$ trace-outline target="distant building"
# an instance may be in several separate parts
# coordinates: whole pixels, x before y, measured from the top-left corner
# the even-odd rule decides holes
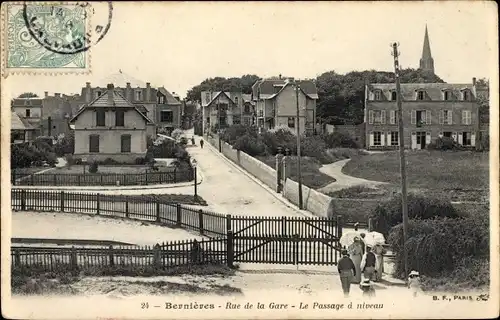
[[[33,128],[33,132],[32,133],[34,137],[38,136],[43,134],[41,126],[42,117],[43,99],[39,97],[33,97],[29,98],[16,98],[12,100],[11,104],[11,108],[16,114]]]
[[[466,84],[431,83],[401,83],[401,89],[403,113],[403,122],[405,126],[405,146],[412,149],[423,149],[437,138],[442,136],[452,138],[461,145],[467,147],[475,147],[479,128],[479,108],[476,98],[476,80],[474,77],[472,83]],[[399,115],[397,110],[395,84],[384,84],[374,83],[365,85],[365,123],[366,145],[367,149],[376,149],[399,148],[398,120]]]
[[[180,100],[178,95],[175,95],[175,92],[171,93],[163,87],[157,88],[157,111],[158,113],[156,117],[158,129],[162,131],[172,132],[175,128],[180,128],[182,124],[182,104]]]
[[[28,121],[22,118],[13,110],[11,113],[11,143],[18,144],[16,143],[21,143],[33,141],[35,137],[34,135],[35,129]]]
[[[84,103],[80,95],[68,95],[57,93],[52,96],[46,91],[43,99],[42,118],[40,125],[41,130],[43,135],[52,136],[58,136],[62,134],[66,134],[70,132],[69,120],[73,117]]]
[[[144,113],[140,111],[138,106],[133,104],[126,100],[121,89],[115,89],[113,84],[108,84],[107,88],[100,93],[97,98],[90,103],[82,107],[75,116],[71,119],[70,123],[74,125],[75,135],[75,158],[85,158],[89,161],[97,160],[101,161],[110,158],[120,162],[134,163],[136,158],[140,158],[145,156],[147,151],[147,127],[153,122]]]
[[[295,129],[297,125],[297,96],[293,79],[280,79],[266,79],[257,81],[252,87],[252,99],[255,103],[257,126],[266,129],[272,129],[278,126],[287,126],[292,129]],[[316,124],[316,102],[318,98],[317,88],[314,82],[309,80],[301,80],[297,82],[299,89],[298,97],[299,103],[300,131],[302,133],[308,132],[313,134]]]
[[[425,28],[424,42],[423,45],[422,56],[420,60],[420,69],[427,72],[434,74],[435,70],[434,69],[434,61],[432,57],[428,32],[427,25]]]

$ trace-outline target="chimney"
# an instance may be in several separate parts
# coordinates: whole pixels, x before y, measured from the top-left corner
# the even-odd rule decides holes
[[[472,80],[472,85],[475,86],[476,86],[476,79],[477,81],[476,77],[473,77]]]
[[[53,94],[56,96],[54,97],[60,97],[60,95],[62,94],[58,93]]]
[[[279,74],[279,79],[282,79],[282,74]]]
[[[107,96],[108,101],[107,105],[109,106],[113,106],[114,104],[114,86],[113,84],[109,84],[107,85],[108,93],[108,98]]]
[[[151,85],[148,81],[146,84],[146,99],[144,100],[149,101],[151,100]]]
[[[86,88],[90,88],[91,87],[91,83],[90,82],[86,82]]]
[[[44,93],[46,98],[47,96],[48,98],[48,91],[46,91]]]
[[[125,98],[129,101],[131,101],[131,89],[132,91],[131,87],[131,83],[129,82],[127,82],[126,85],[125,94]]]

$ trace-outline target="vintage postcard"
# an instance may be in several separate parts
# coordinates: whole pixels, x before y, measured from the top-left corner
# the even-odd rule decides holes
[[[1,254],[2,316],[13,319],[270,319],[494,318],[499,316],[499,131],[498,26],[497,5],[494,1],[184,2],[75,2],[6,2],[1,5]]]

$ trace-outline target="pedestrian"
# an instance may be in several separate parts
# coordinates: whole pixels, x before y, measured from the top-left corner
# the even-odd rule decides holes
[[[376,263],[376,257],[374,253],[372,252],[371,247],[367,246],[366,248],[366,252],[363,256],[360,268],[361,268],[362,271],[365,279],[372,280],[374,275]]]
[[[200,139],[200,144],[201,148],[203,148],[204,142],[204,140],[202,139]]]
[[[358,231],[359,225],[359,224],[357,221],[354,225],[354,230],[357,231]]]
[[[355,237],[353,242],[348,248],[350,257],[353,262],[355,266],[356,271],[352,282],[353,283],[359,284],[361,281],[361,263],[363,255],[363,245],[359,237]]]
[[[192,142],[193,147],[195,144],[195,140],[194,136],[192,136],[191,140]]]
[[[382,280],[382,276],[384,271],[384,266],[383,255],[385,254],[385,250],[383,246],[379,244],[378,244],[373,247],[373,253],[374,253],[376,257],[375,274],[375,279],[374,281],[378,282]]]
[[[363,280],[360,285],[360,290],[361,288],[363,297],[368,297],[368,298],[376,296],[375,295],[375,290],[370,280],[368,279],[363,279]]]
[[[345,297],[348,297],[350,291],[350,287],[352,279],[356,274],[356,270],[355,266],[353,262],[349,257],[348,251],[344,249],[341,253],[342,253],[342,257],[339,261],[337,265],[343,292]]]
[[[408,287],[412,292],[413,296],[416,297],[421,289],[420,285],[420,281],[419,272],[418,272],[414,270],[410,272],[408,280]]]

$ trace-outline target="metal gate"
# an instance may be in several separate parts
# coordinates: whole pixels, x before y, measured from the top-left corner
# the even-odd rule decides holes
[[[289,264],[297,265],[301,264],[320,265],[333,265],[337,264],[341,248],[339,241],[341,233],[341,226],[337,224],[336,220],[331,218],[301,218],[279,217],[233,217],[231,226],[234,244],[234,262]]]

